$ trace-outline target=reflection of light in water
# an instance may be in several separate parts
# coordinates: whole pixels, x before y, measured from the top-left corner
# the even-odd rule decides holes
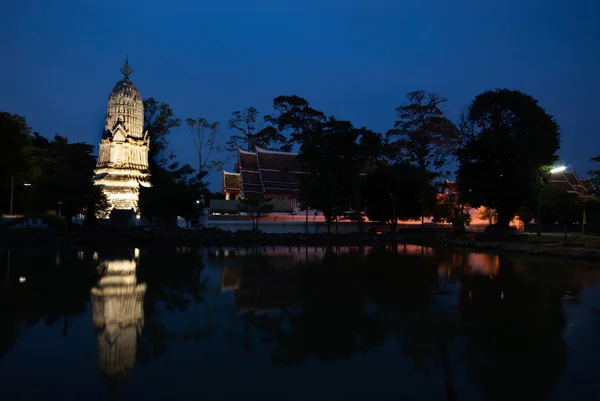
[[[135,362],[137,338],[143,327],[143,299],[146,289],[146,284],[137,284],[136,277],[136,261],[123,259],[100,262],[104,273],[97,287],[91,289],[91,295],[93,310],[93,322],[97,332],[98,358],[99,369],[110,387],[118,386],[124,381]]]
[[[57,252],[55,261],[55,265],[58,265],[56,266],[60,265],[61,261],[60,257],[58,252]]]
[[[229,250],[227,249],[225,249],[223,253],[224,257],[228,257],[229,255]]]
[[[225,267],[221,269],[221,292],[238,289],[240,284],[241,274],[241,269],[237,268],[231,268]]]
[[[397,247],[398,252],[407,254],[408,255],[425,255],[429,256],[433,255],[433,248],[420,246],[421,245],[403,244],[399,244]]]
[[[450,274],[455,269],[459,269],[464,267],[464,274],[468,276],[473,275],[480,275],[492,277],[498,275],[499,263],[499,256],[494,254],[474,253],[465,254],[461,253],[453,253],[449,261],[441,262],[438,267],[439,274]]]
[[[25,283],[26,281],[26,277],[21,276],[19,279],[20,284],[21,283]]]
[[[93,259],[93,261],[97,261],[98,259],[98,252],[94,252],[92,257]]]
[[[135,248],[134,251],[134,256],[135,258],[139,258],[140,252],[139,248]]]
[[[79,252],[78,250],[77,256],[78,260],[82,261],[83,259],[84,261],[85,255],[84,251],[80,250]]]
[[[467,264],[470,270],[470,275],[483,275],[492,277],[497,275],[499,266],[499,256],[492,254],[474,253],[470,253],[467,258]]]

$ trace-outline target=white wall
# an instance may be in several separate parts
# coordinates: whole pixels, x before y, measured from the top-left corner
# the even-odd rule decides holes
[[[258,229],[266,233],[306,233],[306,222],[282,221],[258,221]],[[215,227],[225,231],[252,230],[252,222],[248,221],[208,220],[208,227]],[[327,233],[327,228],[326,224],[322,222],[313,222],[309,221],[308,225],[309,233]],[[357,232],[358,228],[355,222],[338,223],[338,233],[348,233]],[[371,226],[369,223],[364,223],[365,231],[368,231]],[[332,224],[331,233],[336,233],[335,224]]]

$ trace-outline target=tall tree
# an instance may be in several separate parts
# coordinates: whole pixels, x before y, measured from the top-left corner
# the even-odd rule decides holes
[[[454,153],[458,142],[458,132],[455,126],[442,112],[440,105],[448,100],[434,93],[429,93],[421,90],[407,93],[408,102],[396,108],[398,119],[394,124],[394,128],[388,131],[387,135],[392,145],[397,148],[399,155],[402,159],[407,160],[425,171],[437,173],[447,162],[449,157]]]
[[[307,100],[296,95],[278,96],[273,101],[274,114],[265,116],[265,121],[269,122],[281,133],[286,131],[290,132],[290,143],[296,143],[301,144],[304,138],[314,131],[319,129],[322,124],[327,122],[327,116],[322,112],[312,108]]]
[[[186,123],[190,131],[198,158],[198,172],[200,173],[218,170],[222,168],[223,162],[214,159],[215,153],[221,152],[220,140],[222,136],[219,127],[219,122],[209,123],[206,119],[202,118],[195,119],[187,118]]]
[[[484,206],[496,210],[498,215],[497,226],[506,229],[514,215],[520,210],[526,201],[534,197],[539,189],[538,180],[538,171],[542,166],[552,164],[560,145],[559,124],[538,103],[534,98],[519,91],[503,89],[487,91],[477,96],[462,115],[460,129],[464,141],[458,153],[460,164],[457,176],[460,193],[463,201],[474,207]]]
[[[365,128],[356,128],[348,121],[340,121],[330,116],[327,122],[311,127],[311,130],[303,133],[303,140],[298,160],[306,165],[311,174],[321,175],[320,181],[323,182],[322,178],[323,174],[335,174],[340,189],[335,193],[339,195],[338,202],[349,205],[349,210],[351,217],[357,221],[360,235],[363,230],[362,220],[364,207],[362,185],[364,178],[362,174],[375,163],[381,151],[381,136]],[[323,188],[322,192],[331,190],[331,188]]]
[[[234,131],[226,143],[225,150],[230,153],[236,153],[239,148],[246,150],[253,151],[257,147],[268,150],[281,151],[289,151],[290,147],[285,136],[280,133],[274,126],[259,127],[258,122],[259,111],[255,107],[251,106],[243,111],[235,111],[232,113],[233,117],[228,122],[228,128]]]
[[[454,153],[458,142],[458,132],[455,126],[442,112],[440,105],[448,100],[434,93],[429,93],[421,90],[407,93],[408,102],[396,109],[398,120],[394,123],[394,128],[388,131],[387,137],[391,145],[396,148],[397,154],[400,159],[408,161],[418,168],[419,178],[421,187],[419,191],[421,195],[422,223],[424,222],[424,217],[430,210],[434,202],[428,196],[431,182],[440,175],[439,171],[448,161],[448,157]]]
[[[29,171],[30,167],[28,155],[28,150],[30,142],[29,137],[30,130],[24,117],[0,111],[0,187],[1,191],[0,200],[0,210],[14,212],[14,210],[15,187],[17,192],[21,189],[23,180]]]
[[[72,233],[72,219],[75,215],[86,213],[87,223],[92,223],[98,215],[105,211],[107,204],[107,199],[100,189],[93,184],[92,179],[96,162],[94,154],[94,146],[86,143],[69,143],[68,138],[57,135],[50,141],[38,134],[34,134],[32,141],[34,147],[38,148],[37,153],[45,155],[36,159],[37,167],[41,172],[34,184],[34,211],[39,213],[48,210],[57,210],[66,218],[68,234]]]
[[[194,174],[195,170],[187,164],[182,165],[177,161],[176,157],[168,148],[168,138],[173,129],[181,126],[181,120],[175,117],[172,109],[168,104],[158,101],[153,98],[149,98],[144,101],[144,129],[148,131],[150,138],[150,148],[149,157],[152,187],[146,188],[140,188],[139,206],[143,216],[149,219],[162,229],[168,231],[176,227],[177,217],[180,216],[189,221],[195,218],[198,213],[196,201],[205,185],[202,180],[207,173],[200,171]]]
[[[144,131],[148,131],[150,139],[150,145],[149,158],[152,170],[152,163],[158,163],[160,159],[166,159],[164,154],[168,149],[168,137],[172,129],[176,128],[181,126],[181,119],[175,118],[171,107],[167,104],[156,100],[151,97],[143,100],[144,108]]]

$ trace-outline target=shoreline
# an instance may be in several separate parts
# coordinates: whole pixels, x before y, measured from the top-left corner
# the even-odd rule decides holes
[[[506,240],[495,240],[484,238],[460,238],[448,236],[448,231],[432,230],[421,231],[415,230],[400,232],[394,237],[388,234],[378,235],[365,235],[361,238],[356,234],[266,234],[219,232],[204,232],[182,231],[169,234],[161,234],[153,232],[127,231],[118,231],[98,233],[77,233],[70,238],[53,231],[42,230],[25,231],[0,231],[0,243],[2,248],[9,249],[55,246],[93,247],[120,246],[142,248],[160,246],[191,247],[224,247],[228,246],[241,247],[270,246],[381,246],[399,244],[417,245],[441,249],[451,249],[474,252],[505,252],[583,260],[600,260],[600,243],[588,243],[576,239],[569,243],[564,243],[558,239],[545,243],[529,241],[529,237],[513,238]]]

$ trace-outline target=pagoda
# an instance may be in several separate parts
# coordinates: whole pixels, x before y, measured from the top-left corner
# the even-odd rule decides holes
[[[139,186],[150,186],[148,157],[149,149],[149,136],[147,131],[144,132],[144,114],[142,98],[138,90],[129,78],[133,71],[127,60],[120,70],[125,77],[116,83],[109,96],[104,131],[99,146],[99,153],[95,170],[94,183],[102,187],[112,209],[123,210],[132,210],[138,215]]]

